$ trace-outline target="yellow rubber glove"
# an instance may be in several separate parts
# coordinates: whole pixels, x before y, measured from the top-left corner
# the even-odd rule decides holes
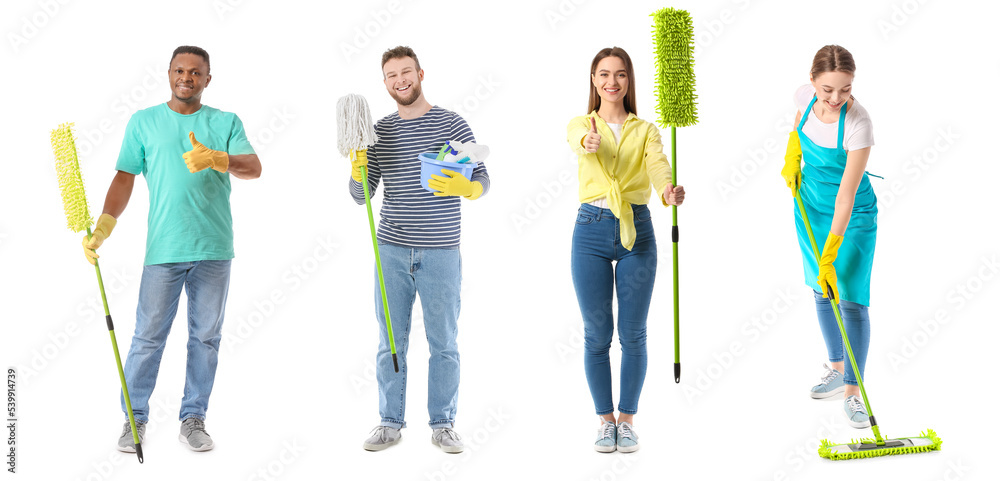
[[[353,179],[359,183],[363,182],[362,172],[361,167],[363,166],[367,167],[367,155],[366,150],[360,150],[355,152],[355,160],[351,160],[352,170],[351,174]]]
[[[825,299],[827,296],[827,286],[832,287],[835,303],[839,305],[839,293],[837,287],[837,275],[833,264],[837,256],[837,253],[843,240],[843,236],[830,234],[827,239],[819,264],[819,268],[818,283]]]
[[[95,250],[100,247],[103,243],[110,235],[116,224],[116,219],[108,214],[104,213],[98,219],[94,229],[90,238],[85,235],[82,243],[87,260],[90,264],[95,265],[95,259],[99,258]]]
[[[481,182],[474,182],[467,179],[459,173],[444,168],[441,172],[449,176],[447,177],[436,175],[432,175],[427,185],[432,189],[437,190],[433,195],[440,196],[459,196],[474,200],[481,196],[483,192],[483,188]]]
[[[201,143],[197,141],[193,132],[189,132],[189,138],[193,148],[182,155],[188,168],[191,173],[198,172],[208,167],[223,173],[227,171],[229,163],[229,155],[225,152],[209,149]]]
[[[785,164],[781,171],[781,175],[785,180],[786,184],[792,191],[793,197],[796,193],[801,184],[801,165],[802,153],[799,139],[797,131],[792,131],[789,135],[789,139],[785,156]]]

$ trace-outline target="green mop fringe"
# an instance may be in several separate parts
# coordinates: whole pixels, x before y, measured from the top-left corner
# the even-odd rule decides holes
[[[942,440],[937,435],[935,431],[928,429],[915,438],[925,438],[931,440],[932,444],[927,446],[905,447],[888,448],[874,449],[862,451],[851,451],[844,453],[833,453],[830,448],[836,445],[825,439],[821,441],[821,445],[818,451],[820,456],[828,459],[835,460],[856,459],[892,455],[912,454],[932,451],[941,449]],[[874,443],[876,440],[869,438],[864,438],[857,440],[852,440],[851,443]],[[899,439],[915,439],[913,438],[896,438]]]
[[[688,11],[671,8],[663,8],[650,15],[654,17],[653,39],[656,58],[656,75],[655,82],[658,119],[661,127],[683,127],[697,124],[697,114],[693,52],[694,46],[693,22]]]

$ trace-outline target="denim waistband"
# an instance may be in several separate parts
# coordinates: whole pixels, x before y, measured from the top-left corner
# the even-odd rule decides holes
[[[599,219],[606,217],[614,217],[613,213],[610,209],[604,208],[600,208],[590,204],[585,203],[581,205],[580,210],[595,215]],[[630,204],[634,213],[644,210],[648,210],[648,206],[645,204]]]

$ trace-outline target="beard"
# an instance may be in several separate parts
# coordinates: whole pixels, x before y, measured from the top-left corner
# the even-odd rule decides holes
[[[390,92],[391,97],[399,104],[403,106],[408,106],[414,103],[421,95],[420,83],[413,83],[407,93],[411,95],[407,98],[401,97],[395,89],[391,89]]]

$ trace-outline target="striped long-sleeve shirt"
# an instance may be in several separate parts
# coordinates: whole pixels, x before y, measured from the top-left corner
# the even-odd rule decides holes
[[[397,112],[378,120],[375,127],[379,141],[367,151],[369,193],[374,194],[381,178],[384,185],[383,199],[377,236],[380,242],[412,248],[447,248],[459,246],[461,226],[461,196],[436,196],[420,186],[420,162],[417,157],[419,153],[436,153],[448,139],[464,142],[475,142],[474,136],[466,121],[454,112],[435,106],[425,114],[415,119],[401,119]],[[481,163],[473,172],[472,180],[482,183],[484,196],[488,191],[490,184],[485,166]],[[350,182],[350,194],[359,205],[365,203],[361,184],[352,178]]]

